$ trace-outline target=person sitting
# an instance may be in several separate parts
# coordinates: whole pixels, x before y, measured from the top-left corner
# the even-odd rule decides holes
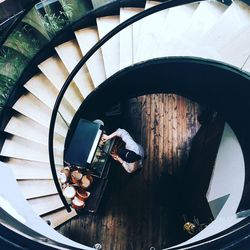
[[[111,139],[115,137],[120,137],[125,144],[125,147],[118,149],[116,153],[111,153],[111,155],[114,160],[119,162],[128,173],[132,173],[136,171],[138,169],[142,167],[142,160],[144,157],[144,151],[142,146],[135,142],[129,133],[124,129],[118,128],[116,131],[109,135],[104,134],[102,138],[102,141],[106,141]]]

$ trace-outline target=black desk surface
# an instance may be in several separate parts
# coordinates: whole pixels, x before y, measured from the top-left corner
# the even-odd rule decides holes
[[[96,178],[95,177],[94,182],[90,188],[89,189],[90,195],[87,201],[86,200],[86,205],[83,211],[87,211],[92,213],[96,213],[100,204],[102,198],[107,185],[108,179],[107,178],[101,179]]]

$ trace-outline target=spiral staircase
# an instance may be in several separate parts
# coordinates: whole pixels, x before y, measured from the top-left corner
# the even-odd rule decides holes
[[[51,171],[48,147],[48,142],[51,114],[58,95],[68,76],[79,62],[98,41],[120,24],[134,17],[145,10],[153,9],[163,4],[167,4],[163,9],[129,25],[101,46],[78,72],[64,95],[57,114],[53,140],[55,165],[58,173],[63,165],[63,155],[65,139],[70,125],[77,111],[86,98],[107,79],[122,70],[155,58],[190,57],[217,62],[233,66],[247,76],[250,71],[250,7],[246,2],[236,1],[223,3],[218,1],[202,1],[198,2],[186,1],[113,1],[107,0],[73,1],[64,1],[44,1],[32,6],[15,25],[2,45],[2,62],[0,72],[2,81],[7,87],[3,91],[2,96],[6,100],[2,103],[1,150],[2,171],[6,171],[6,178],[12,179],[10,169],[17,182],[16,192],[20,191],[27,202],[20,200],[21,207],[18,211],[28,204],[37,215],[31,215],[32,212],[28,206],[24,213],[24,217],[34,216],[27,226],[53,240],[65,244],[61,249],[67,249],[74,248],[85,249],[89,248],[69,240],[53,232],[52,228],[56,227],[77,215],[73,209],[68,213],[58,193]],[[52,30],[53,21],[50,16],[57,20],[61,17],[64,10],[63,19],[56,31]],[[48,4],[60,4],[62,11],[54,11]],[[0,188],[14,189],[15,183]],[[23,39],[17,42],[13,39],[18,35]],[[23,63],[17,64],[15,58],[19,58]],[[28,26],[33,31],[26,35]],[[15,200],[10,199],[9,203],[13,202],[17,205]],[[56,247],[53,242],[49,247]],[[40,39],[40,44],[34,42]],[[45,222],[39,220],[39,215]],[[7,189],[4,194],[9,194]]]

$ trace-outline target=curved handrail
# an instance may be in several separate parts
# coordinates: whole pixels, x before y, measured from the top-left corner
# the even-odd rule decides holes
[[[86,11],[66,25],[56,32],[53,36],[48,38],[46,44],[45,42],[33,56],[27,61],[25,66],[18,76],[11,85],[9,85],[6,91],[4,101],[1,105],[0,116],[0,130],[2,131],[9,119],[9,108],[7,107],[12,107],[18,96],[22,91],[22,86],[27,80],[30,76],[30,65],[32,70],[36,70],[38,65],[44,57],[40,56],[47,52],[51,53],[53,49],[54,53],[55,53],[54,47],[61,43],[62,43],[62,34],[73,32],[75,30],[75,26],[81,28],[81,25],[87,25],[87,21],[92,20],[96,14],[96,9],[93,9],[89,3],[90,7]],[[0,40],[0,48],[3,47],[6,42],[21,22],[23,18],[25,18],[38,2],[42,0],[31,0],[29,4],[27,4],[25,9],[22,11],[22,15],[18,16],[18,19],[13,22]],[[102,13],[102,11],[105,9],[106,5],[97,9]],[[45,27],[43,27],[43,31],[47,32]],[[111,6],[112,2],[108,5]],[[16,51],[21,54],[20,51]],[[44,36],[39,30],[36,31],[40,32]],[[4,123],[2,122],[4,119]],[[0,147],[1,150],[1,144]]]
[[[24,69],[18,79],[15,83],[9,90],[8,96],[4,104],[3,108],[0,112],[0,130],[3,131],[8,122],[10,118],[11,113],[9,111],[9,107],[13,106],[19,96],[19,93],[22,93],[22,87],[25,82],[30,78],[32,71],[36,70],[36,65],[45,60],[48,56],[44,57],[44,54],[47,55],[54,52],[55,53],[54,47],[62,43],[62,37],[71,32],[73,35],[73,31],[87,27],[90,25],[94,25],[94,21],[97,16],[104,15],[104,17],[107,10],[113,10],[115,5],[117,4],[117,0],[116,2],[111,2],[103,6],[94,9],[90,9],[82,16],[78,19],[73,21],[65,26],[52,37],[38,52],[29,62]],[[13,30],[7,35],[7,39]],[[0,151],[1,149],[1,141],[0,143]],[[40,0],[33,0],[37,2]],[[30,69],[30,65],[34,65],[31,67]],[[15,26],[13,29],[17,28]]]
[[[58,95],[53,108],[50,122],[49,131],[48,143],[50,166],[51,164],[51,170],[55,185],[57,189],[59,195],[67,211],[70,213],[71,209],[64,196],[63,195],[61,187],[57,177],[55,162],[54,156],[53,143],[54,132],[56,119],[60,104],[67,89],[75,76],[82,67],[98,49],[114,36],[127,27],[132,24],[146,17],[163,10],[181,5],[190,3],[197,2],[196,0],[170,0],[158,5],[143,11],[137,14],[120,24],[112,30],[96,43],[86,54],[79,62],[72,71],[64,83]],[[203,1],[205,0],[200,0]]]
[[[12,25],[14,22],[13,20],[16,19],[15,20],[25,11],[24,9],[22,10],[8,18],[2,22],[0,24],[0,28],[4,26],[9,22],[12,20],[13,22],[12,21]],[[9,28],[11,26],[10,24]]]
[[[0,46],[1,48],[3,44],[4,44],[11,33],[17,26],[21,21],[26,14],[40,1],[38,0],[33,0],[27,7],[17,18],[11,25],[8,29],[4,36],[0,42]]]
[[[105,9],[107,5],[105,5],[97,9],[93,9],[87,12],[84,16],[61,29],[51,40],[46,43],[36,55],[31,59],[29,63],[23,71],[19,78],[8,94],[8,97],[0,114],[0,131],[3,131],[9,120],[11,114],[8,107],[12,107],[16,101],[16,97],[20,96],[16,93],[21,93],[22,91],[21,89],[24,83],[27,82],[27,78],[29,79],[33,70],[35,70],[36,66],[45,59],[43,54],[51,53],[52,50],[54,50],[54,47],[62,43],[60,38],[61,38],[63,34],[67,34],[73,30],[75,30],[75,26],[79,28],[83,28],[82,23],[85,27],[91,18],[92,19],[96,15],[96,11],[102,13]],[[112,8],[112,3],[108,4],[108,8]],[[10,34],[8,34],[6,40],[8,37],[16,26],[10,31]],[[31,71],[30,65],[34,65]],[[1,141],[0,143],[0,151],[1,149]]]

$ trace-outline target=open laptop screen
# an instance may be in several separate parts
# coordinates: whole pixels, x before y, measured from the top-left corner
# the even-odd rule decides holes
[[[80,167],[87,168],[92,161],[99,141],[102,135],[102,127],[101,125],[84,119],[80,119],[72,136],[67,149],[66,148],[65,157],[65,161],[71,164],[72,165],[76,165]]]

